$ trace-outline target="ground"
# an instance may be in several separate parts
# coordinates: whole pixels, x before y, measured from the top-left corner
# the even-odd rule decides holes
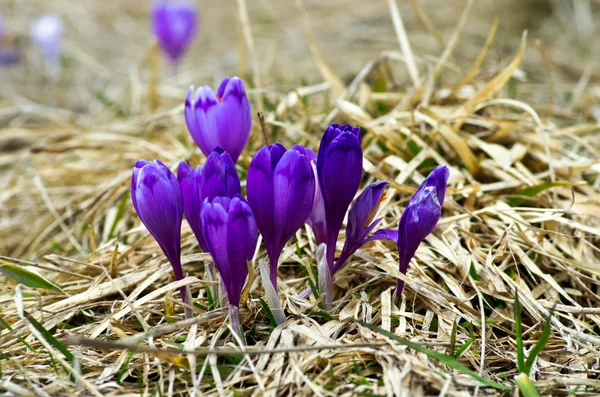
[[[202,1],[200,36],[177,69],[162,59],[157,73],[147,19],[148,3],[140,1],[0,1],[0,11],[25,55],[21,65],[0,71],[0,266],[1,335],[0,388],[9,395],[366,395],[430,396],[518,395],[515,378],[522,369],[518,353],[535,358],[528,377],[540,395],[599,395],[600,155],[600,82],[597,21],[600,10],[598,1],[397,1],[398,11],[387,1]],[[309,227],[298,232],[284,252],[279,272],[280,294],[288,320],[274,327],[261,301],[263,289],[256,270],[247,304],[241,310],[247,355],[228,331],[227,310],[211,305],[204,265],[208,261],[184,220],[182,247],[186,280],[177,283],[166,259],[139,220],[129,199],[130,170],[137,159],[159,159],[174,168],[180,159],[196,164],[205,160],[188,135],[183,118],[182,103],[189,85],[217,85],[222,77],[236,74],[245,78],[254,111],[264,111],[268,137],[289,146],[298,142],[316,150],[324,128],[331,122],[356,124],[363,128],[364,172],[362,187],[378,179],[391,182],[380,210],[383,227],[394,228],[412,192],[435,165],[446,164],[452,171],[442,218],[434,233],[422,244],[406,276],[406,289],[398,304],[392,298],[398,271],[396,244],[381,241],[364,246],[334,278],[334,308],[326,313],[315,296],[298,298],[313,276],[316,248]],[[54,82],[44,77],[40,59],[27,38],[29,22],[46,11],[60,13],[67,22],[62,77]],[[264,142],[257,120],[246,152],[237,164],[244,179],[250,158]],[[183,283],[191,287],[197,309],[193,320],[184,320],[178,288]],[[403,20],[404,31],[394,29],[393,18]],[[398,44],[404,34],[411,49]]]

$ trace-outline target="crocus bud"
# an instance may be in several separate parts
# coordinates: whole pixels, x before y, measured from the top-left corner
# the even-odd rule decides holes
[[[201,218],[200,215],[202,205],[205,199],[212,201],[215,197],[223,196],[232,198],[241,192],[241,187],[239,177],[229,154],[218,148],[210,154],[204,165],[199,165],[195,170],[184,162],[180,163],[178,169],[178,179],[183,194],[184,208],[185,216],[203,251],[208,250],[202,232]]]
[[[44,58],[44,63],[48,76],[55,79],[60,76],[60,63],[63,35],[63,23],[61,18],[57,15],[50,14],[41,17],[32,23],[30,32],[33,43],[38,47]]]
[[[189,1],[184,0],[164,1],[155,1],[152,7],[151,12],[152,29],[159,45],[170,61],[175,65],[180,60],[188,48],[198,29],[198,12],[196,6]]]
[[[157,242],[171,264],[177,280],[184,279],[180,257],[180,243],[181,227],[184,210],[182,193],[178,181],[171,171],[161,162],[157,160],[151,162],[140,160],[134,166],[131,184],[131,196],[134,207],[140,219]],[[180,289],[184,303],[189,303],[185,286]],[[191,317],[191,311],[186,307],[186,315]]]
[[[218,269],[230,303],[230,316],[234,330],[239,333],[239,323],[237,309],[240,303],[240,299],[244,284],[248,274],[248,267],[247,262],[251,260],[255,251],[258,237],[258,232],[256,222],[250,205],[238,194],[235,198],[217,197],[211,201],[205,199],[201,212],[203,232],[206,239],[207,247]]]
[[[326,237],[328,263],[332,268],[337,239],[345,214],[357,191],[362,177],[362,150],[360,140],[360,128],[347,125],[341,126],[334,124],[327,128],[322,138],[317,158],[317,166],[318,182],[323,198],[326,220],[327,239]]]
[[[252,122],[251,108],[246,93],[243,81],[236,77],[224,79],[215,95],[211,88],[207,86],[199,87],[194,97],[193,87],[191,87],[186,98],[184,114],[188,130],[193,139],[207,157],[217,146],[228,152],[235,163],[244,149],[249,138]]]
[[[342,267],[348,258],[354,254],[360,247],[370,241],[386,239],[397,240],[387,233],[382,233],[378,232],[369,237],[371,233],[383,218],[374,219],[381,203],[385,198],[385,188],[389,183],[385,181],[378,181],[365,188],[362,193],[358,196],[348,214],[348,222],[346,230],[346,238],[344,246],[340,255],[333,268],[333,274]]]
[[[305,148],[297,145],[286,151],[285,147],[279,143],[269,146],[263,146],[253,158],[248,170],[247,187],[248,201],[255,215],[259,230],[265,242],[270,264],[270,280],[277,291],[277,269],[279,256],[285,245],[308,218],[312,208],[315,194],[315,176],[308,157],[305,153]]]
[[[402,274],[406,274],[409,264],[421,242],[432,232],[440,219],[449,175],[449,169],[445,166],[437,166],[426,178],[409,201],[406,208],[401,217],[399,222],[397,243],[399,252],[399,269]],[[398,280],[397,285],[396,296],[400,298],[404,285],[403,280]]]

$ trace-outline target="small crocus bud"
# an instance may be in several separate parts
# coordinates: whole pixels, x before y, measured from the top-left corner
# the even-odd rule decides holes
[[[43,56],[46,72],[50,78],[57,79],[60,75],[60,62],[62,49],[63,31],[63,23],[61,18],[57,15],[52,14],[40,17],[32,23],[30,32],[33,43],[37,46]]]
[[[217,91],[216,95],[210,87],[206,86],[199,87],[194,96],[194,90],[191,86],[186,99],[184,112],[186,123],[191,137],[207,157],[217,146],[228,152],[235,164],[244,149],[249,138],[252,122],[251,108],[246,93],[243,81],[236,77],[224,79]]]
[[[238,309],[241,295],[248,273],[248,261],[251,261],[255,251],[258,238],[258,232],[255,218],[249,205],[241,196],[237,194],[234,198],[224,197],[217,197],[210,201],[206,198],[202,206],[201,215],[203,231],[208,249],[218,269],[223,284],[227,293],[230,306],[230,320],[235,331],[239,333]]]
[[[401,217],[399,222],[397,243],[399,252],[399,269],[402,274],[406,274],[409,264],[421,242],[433,231],[440,219],[449,175],[449,169],[445,166],[437,166],[426,178],[409,201],[406,208]],[[396,296],[400,298],[404,285],[404,280],[398,280],[396,292]]]
[[[131,184],[131,196],[134,207],[140,219],[157,242],[171,264],[177,280],[182,280],[184,277],[181,264],[180,253],[180,243],[181,227],[184,211],[183,198],[180,186],[175,176],[163,163],[157,160],[152,162],[141,160],[135,163]],[[180,290],[184,302],[189,303],[186,288],[182,286]],[[186,306],[186,315],[191,317],[191,312]]]
[[[183,0],[166,1],[162,0],[155,2],[152,6],[151,13],[152,29],[160,47],[167,56],[170,62],[176,65],[186,52],[198,29],[198,11],[196,6],[189,1]]]
[[[347,125],[341,126],[334,124],[327,128],[322,138],[317,157],[317,170],[319,187],[323,198],[326,220],[326,227],[327,261],[332,268],[335,252],[337,239],[345,214],[357,191],[362,177],[362,151],[360,139],[360,128]]]
[[[285,147],[278,143],[268,146],[263,146],[253,158],[248,170],[247,187],[248,201],[255,215],[259,230],[265,242],[270,264],[270,278],[273,286],[277,291],[277,269],[279,257],[285,245],[305,222],[311,212],[315,194],[315,175],[304,147],[297,145],[286,151]]]
[[[348,224],[346,230],[346,238],[344,246],[340,255],[333,268],[333,274],[342,267],[348,258],[352,256],[360,247],[368,242],[376,240],[389,239],[397,240],[388,231],[378,231],[370,237],[369,236],[376,226],[381,222],[382,218],[374,219],[381,203],[386,196],[384,191],[389,182],[384,181],[378,181],[365,188],[362,193],[358,196],[348,214]]]

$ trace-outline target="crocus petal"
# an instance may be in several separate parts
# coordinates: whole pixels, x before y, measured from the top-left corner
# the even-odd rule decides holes
[[[228,216],[227,211],[223,203],[226,199],[218,200],[216,199],[212,202],[207,199],[203,202],[201,213],[203,233],[206,237],[207,248],[211,255],[215,261],[223,279],[230,276],[228,272],[229,268],[226,264],[228,263],[227,234],[227,224]],[[220,267],[224,267],[222,271]],[[228,207],[228,201],[226,205]]]
[[[192,98],[193,87],[189,92],[186,99],[184,111],[187,127],[194,140],[207,157],[217,146],[228,152],[235,163],[244,149],[249,138],[252,122],[251,108],[246,93],[243,81],[236,77],[223,79],[216,96],[210,87],[205,86],[198,89],[194,98]]]
[[[255,215],[257,224],[263,238],[271,238],[274,233],[274,228],[273,224],[274,218],[274,199],[273,176],[273,168],[271,160],[271,147],[263,146],[252,159],[248,172],[246,186],[248,201]]]
[[[386,240],[397,241],[398,239],[398,232],[397,230],[385,229],[381,229],[376,231],[373,235],[366,240],[368,242],[378,240]]]
[[[405,275],[410,262],[421,242],[433,231],[441,216],[443,202],[444,200],[449,171],[446,166],[439,166],[430,173],[411,198],[407,206],[400,219],[398,230],[398,238],[397,242],[399,253],[399,259],[400,271]],[[402,280],[398,280],[397,297],[401,294],[403,286]]]
[[[312,210],[309,216],[308,222],[315,236],[317,244],[325,243],[327,239],[327,222],[325,212],[325,206],[323,196],[317,179],[317,182],[315,188],[315,193]],[[312,161],[311,164],[316,179],[317,178],[316,161]]]
[[[175,63],[179,61],[189,46],[197,31],[198,27],[198,12],[194,4],[188,1],[159,1],[154,3],[151,10],[152,28],[154,33],[161,48],[171,62]]]
[[[249,205],[238,195],[232,199],[225,197],[217,197],[210,202],[206,199],[203,205],[201,213],[203,224],[203,229],[208,248],[217,266],[227,293],[230,304],[234,306],[239,306],[240,297],[248,272],[247,261],[251,260],[256,246],[258,235],[256,223]]]
[[[211,200],[216,197],[222,196],[227,197],[233,197],[241,192],[240,180],[231,157],[228,153],[223,151],[217,147],[208,157],[204,165],[201,190],[201,198]]]
[[[218,132],[216,127],[217,111],[218,102],[211,88],[207,86],[198,87],[194,99],[189,91],[184,110],[185,117],[188,130],[194,141],[207,157],[219,144]]]
[[[362,245],[364,241],[372,229],[373,219],[377,212],[381,200],[385,197],[384,190],[389,183],[385,181],[379,181],[370,185],[358,196],[348,214],[348,223],[346,231],[346,242],[350,241]]]
[[[216,121],[217,130],[219,135],[219,146],[230,153],[232,157],[236,162],[244,149],[249,138],[252,122],[252,117],[250,105],[247,97],[243,81],[236,77],[227,80],[226,86],[224,87],[222,96],[217,96],[221,102],[217,108],[218,114]]]
[[[143,223],[158,243],[173,266],[177,278],[182,280],[183,274],[180,263],[180,236],[183,213],[183,197],[177,180],[170,170],[160,161],[155,160],[153,163],[139,161],[134,168],[132,180],[132,200],[137,213]]]
[[[335,244],[346,212],[358,189],[362,176],[362,150],[360,142],[360,129],[346,125],[342,127],[338,125],[332,125],[326,131],[323,136],[317,157],[317,167],[319,183],[324,200],[327,223],[327,251],[328,261],[332,267],[335,251]]]
[[[182,191],[184,206],[184,214],[190,226],[200,245],[202,250],[206,250],[206,245],[203,238],[200,215],[201,206],[203,201],[200,194],[202,178],[203,165],[199,165],[195,170],[184,162],[180,162],[178,168],[177,178]]]
[[[275,201],[274,216],[275,235],[278,240],[273,243],[280,252],[287,242],[304,223],[307,219],[311,211],[315,192],[315,178],[310,162],[299,150],[289,150],[283,156],[275,168],[273,181]]]

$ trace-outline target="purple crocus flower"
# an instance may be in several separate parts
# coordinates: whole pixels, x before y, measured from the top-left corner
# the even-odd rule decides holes
[[[347,125],[341,126],[334,124],[327,128],[322,138],[318,153],[316,166],[317,170],[319,187],[323,198],[326,224],[326,232],[325,230],[327,249],[326,256],[330,267],[333,268],[333,263],[337,239],[345,214],[359,187],[362,176],[362,151],[360,139],[360,128]],[[315,235],[323,234],[323,231],[315,231]]]
[[[285,147],[278,143],[268,146],[263,146],[253,158],[248,171],[247,186],[248,201],[256,217],[258,227],[265,242],[270,264],[270,279],[276,292],[277,289],[277,269],[279,256],[285,245],[305,222],[311,212],[315,194],[315,176],[310,161],[310,152],[308,156],[305,147],[297,145],[286,151]]]
[[[33,43],[38,47],[44,58],[44,62],[47,74],[52,78],[58,78],[60,75],[60,63],[63,35],[63,21],[58,15],[50,14],[39,18],[32,23],[30,32]]]
[[[210,87],[206,86],[199,87],[194,96],[194,90],[191,86],[186,99],[184,113],[188,129],[194,141],[207,156],[218,146],[228,152],[235,163],[244,149],[248,140],[252,124],[251,108],[247,97],[243,81],[236,77],[224,79],[217,91],[216,96]]]
[[[177,175],[183,195],[184,207],[184,213],[187,220],[203,251],[208,250],[202,232],[201,218],[200,216],[202,204],[207,197],[209,201],[219,196],[233,197],[241,192],[240,180],[232,160],[228,153],[217,147],[208,157],[204,165],[199,165],[195,170],[184,162],[180,162]]]
[[[225,197],[217,197],[210,201],[206,198],[202,207],[201,214],[203,233],[206,239],[207,247],[219,271],[220,276],[227,293],[230,305],[230,320],[235,331],[239,333],[239,324],[238,311],[241,294],[248,272],[247,262],[251,260],[255,251],[258,237],[258,232],[255,218],[250,207],[240,194],[233,198]]]
[[[409,264],[421,242],[433,231],[440,219],[449,175],[449,169],[445,166],[437,166],[426,178],[409,201],[406,208],[401,217],[399,222],[397,243],[399,252],[399,269],[402,274],[406,274]],[[398,280],[397,285],[396,296],[400,298],[404,285],[404,280]]]
[[[386,196],[384,191],[389,182],[383,181],[378,181],[366,187],[362,193],[358,196],[348,214],[348,222],[346,230],[346,240],[340,256],[334,265],[332,273],[338,271],[344,264],[360,247],[368,242],[376,240],[397,240],[396,231],[379,230],[370,237],[369,236],[376,226],[381,222],[382,218],[374,219],[381,203]]]
[[[157,160],[152,162],[140,160],[134,166],[131,184],[131,196],[134,207],[139,217],[150,233],[155,239],[171,264],[177,280],[184,279],[180,257],[180,243],[181,225],[184,212],[183,197],[178,181],[171,171],[161,162]],[[184,302],[188,303],[186,288],[182,286],[180,290]],[[186,315],[190,316],[191,312],[186,307]]]
[[[161,48],[171,62],[175,64],[180,60],[188,48],[198,29],[198,12],[196,6],[189,1],[183,0],[175,0],[173,1],[156,1],[153,5],[151,11],[152,30]]]

